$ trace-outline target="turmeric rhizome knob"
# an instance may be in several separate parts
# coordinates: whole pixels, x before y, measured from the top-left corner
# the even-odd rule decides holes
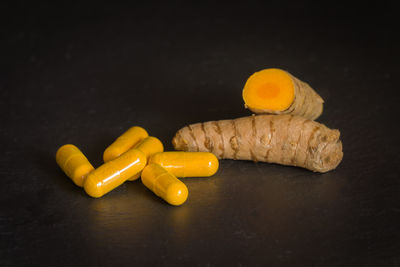
[[[149,158],[149,163],[155,163],[160,165],[164,168],[169,172],[177,177],[181,178],[188,177],[206,177],[214,175],[217,171],[219,166],[219,162],[215,155],[209,152],[164,152],[158,153]]]
[[[97,198],[102,196],[110,191],[114,189],[123,183],[128,179],[140,172],[145,167],[147,162],[145,154],[139,150],[135,149],[131,149],[126,152],[117,158],[106,163],[101,166],[93,171],[88,175],[84,184],[84,188],[87,194],[93,197]]]
[[[94,168],[82,152],[75,146],[71,144],[67,144],[62,146],[57,150],[56,155],[56,162],[69,178],[78,186],[82,187],[87,176],[90,172],[94,170]]]
[[[163,152],[164,148],[162,143],[158,138],[151,136],[148,137],[144,139],[136,145],[133,147],[143,152],[146,156],[147,160],[153,155],[160,152]],[[140,177],[140,173],[137,174],[127,180],[132,181],[139,179],[138,178]]]
[[[182,204],[187,200],[188,194],[188,190],[185,184],[183,183],[172,174],[165,169],[159,165],[154,163],[146,166],[143,170],[141,176],[142,183],[149,189],[153,192],[158,196],[162,198],[167,202],[172,205],[178,206]]]
[[[103,158],[104,162],[107,162],[114,159],[118,157],[133,147],[145,138],[149,136],[146,130],[141,127],[137,126],[134,126],[129,129],[120,136],[105,150],[103,154]]]

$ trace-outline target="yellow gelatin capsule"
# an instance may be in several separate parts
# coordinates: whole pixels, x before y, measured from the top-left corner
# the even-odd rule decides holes
[[[177,177],[181,178],[188,177],[206,177],[214,175],[217,171],[219,166],[219,162],[215,155],[211,153],[207,152],[162,152],[154,155],[149,159],[149,163],[155,163],[160,165],[166,169],[169,172]]]
[[[75,146],[71,144],[66,144],[59,148],[56,153],[56,162],[70,179],[78,186],[82,187],[87,176],[90,172],[94,170],[93,166],[91,164],[82,152]]]
[[[102,196],[110,191],[114,189],[123,183],[128,179],[141,171],[145,166],[147,162],[144,153],[136,149],[131,149],[126,152],[119,157],[104,164],[98,168],[93,171],[88,175],[84,184],[84,188],[87,194],[93,197],[97,198]]]
[[[142,183],[149,189],[153,192],[158,196],[162,198],[167,202],[172,205],[178,206],[182,204],[187,200],[188,194],[188,190],[185,184],[183,183],[172,174],[165,169],[159,165],[154,163],[146,166],[143,170],[141,176]]]
[[[120,136],[105,150],[103,154],[103,158],[104,162],[107,162],[114,159],[118,157],[133,147],[138,143],[148,136],[148,134],[146,130],[141,127],[137,126],[134,126],[125,132]]]
[[[159,139],[155,137],[149,136],[143,140],[134,147],[135,148],[143,152],[146,156],[146,157],[148,161],[149,157],[157,153],[162,152],[163,152],[164,148],[162,143]],[[132,181],[139,179],[138,178],[140,177],[140,173],[137,174],[127,180]]]

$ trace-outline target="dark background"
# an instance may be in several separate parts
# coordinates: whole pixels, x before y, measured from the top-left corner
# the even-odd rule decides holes
[[[318,5],[307,2],[211,2],[192,3],[187,1],[129,3],[104,2],[82,3],[70,1],[60,5],[18,1],[1,3],[0,84],[0,266],[31,265],[116,265],[281,266],[400,266],[399,129],[399,28],[395,27],[398,17],[394,4],[382,1],[353,6],[322,2]],[[246,80],[253,72],[270,67],[283,68],[312,85],[325,101],[324,112],[318,121],[341,131],[345,158],[335,171],[320,175],[300,168],[242,161],[222,160],[217,174],[210,178],[190,178],[183,180],[189,189],[189,199],[180,207],[170,206],[145,188],[140,181],[126,183],[100,199],[91,198],[69,180],[55,163],[55,151],[63,144],[72,143],[79,147],[96,167],[102,164],[102,152],[114,139],[131,126],[140,125],[162,140],[167,150],[172,150],[171,139],[177,130],[187,124],[203,121],[234,118],[251,114],[243,106],[241,91]]]

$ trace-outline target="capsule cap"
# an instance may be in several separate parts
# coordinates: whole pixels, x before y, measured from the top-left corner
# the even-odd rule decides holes
[[[141,178],[144,185],[158,196],[162,198],[167,202],[172,205],[177,206],[183,204],[187,200],[188,194],[188,190],[185,184],[183,183],[172,174],[158,164],[148,164],[143,170]]]
[[[102,188],[102,182],[97,180],[94,176],[89,174],[84,184],[84,189],[87,194],[92,197],[97,198],[98,198],[104,195]]]
[[[187,200],[188,196],[188,190],[186,186],[186,185],[179,181],[179,183],[177,182],[170,185],[167,190],[166,194],[165,199],[169,204],[177,206],[181,205]]]
[[[93,167],[83,153],[75,146],[71,144],[67,144],[62,146],[57,150],[56,155],[56,162],[68,177],[77,185],[81,187],[83,186],[84,181],[89,173],[95,169]]]

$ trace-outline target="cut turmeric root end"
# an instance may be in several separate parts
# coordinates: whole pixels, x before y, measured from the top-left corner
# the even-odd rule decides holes
[[[292,103],[294,99],[294,85],[292,79],[286,71],[274,68],[267,69],[254,73],[247,81],[243,90],[243,97],[246,106],[253,109],[282,111],[288,108]]]
[[[320,116],[323,110],[323,99],[306,83],[298,79],[286,71],[275,68],[270,68],[259,71],[250,76],[245,85],[242,94],[243,99],[245,103],[245,107],[257,114],[289,114],[301,116],[311,120],[314,120]]]

